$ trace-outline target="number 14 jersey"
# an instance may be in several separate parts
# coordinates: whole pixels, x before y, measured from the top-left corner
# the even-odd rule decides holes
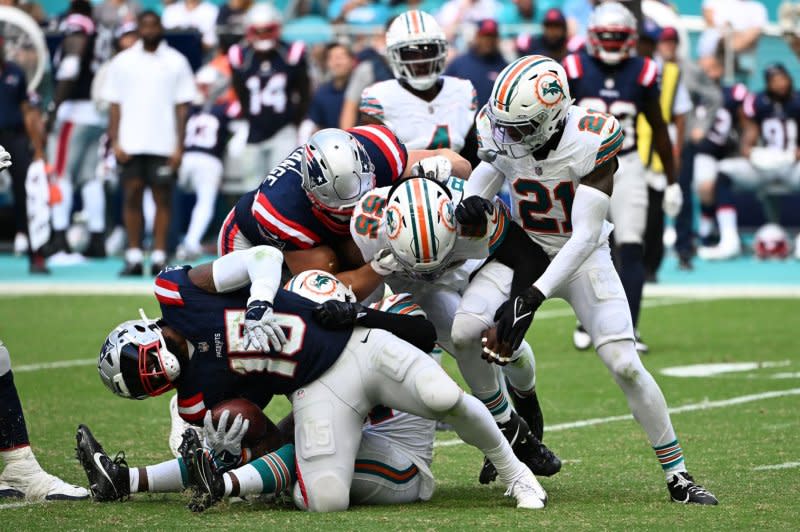
[[[516,159],[501,154],[490,164],[508,180],[512,198],[512,217],[528,234],[533,241],[542,246],[551,258],[561,249],[572,234],[572,207],[575,190],[582,179],[597,167],[613,159],[619,152],[625,138],[618,121],[612,116],[572,105],[567,113],[562,134],[556,147],[549,152],[543,160],[537,160],[531,155]],[[493,142],[490,123],[484,107],[479,113],[476,122],[479,146],[484,149],[501,151]],[[614,227],[606,220],[597,245],[604,243]]]

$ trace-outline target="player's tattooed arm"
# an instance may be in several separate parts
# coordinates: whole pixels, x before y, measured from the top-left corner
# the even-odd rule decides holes
[[[666,123],[664,120],[659,100],[658,92],[654,96],[645,101],[642,111],[652,130],[652,138],[653,146],[662,163],[668,184],[672,184],[677,182],[677,177],[675,163],[675,159]]]

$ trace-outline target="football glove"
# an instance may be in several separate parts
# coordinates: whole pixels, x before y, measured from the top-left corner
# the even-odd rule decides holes
[[[507,343],[513,352],[518,349],[526,333],[532,322],[536,311],[546,298],[537,287],[531,286],[514,298],[510,298],[499,307],[495,315],[495,320],[497,324],[497,340],[499,344]]]
[[[667,186],[664,192],[662,204],[662,209],[667,216],[674,218],[680,213],[683,202],[683,195],[679,183],[674,183]]]
[[[246,350],[254,349],[266,352],[271,350],[280,351],[287,340],[283,330],[276,321],[271,303],[261,300],[254,300],[248,302],[244,326],[244,346]]]
[[[10,154],[4,147],[0,145],[0,170],[10,167],[12,163]]]
[[[436,155],[422,159],[413,167],[412,174],[416,177],[431,179],[443,184],[445,184],[451,176],[452,172],[452,164],[450,160],[445,157],[440,155]]]
[[[229,410],[222,411],[216,428],[214,427],[211,410],[206,413],[204,420],[205,447],[209,450],[213,461],[218,471],[227,471],[238,466],[241,460],[242,452],[242,441],[248,430],[250,422],[238,414],[228,430],[226,430],[230,414]]]
[[[365,307],[359,303],[355,302],[345,302],[334,300],[329,300],[317,306],[313,311],[313,317],[324,327],[330,329],[344,329],[356,325],[359,318],[365,315]]]
[[[494,206],[491,201],[480,196],[474,195],[463,199],[458,205],[455,210],[455,216],[457,221],[463,225],[470,226],[485,223],[487,214],[493,214]]]
[[[398,262],[390,249],[386,248],[378,251],[370,262],[370,265],[377,274],[383,277],[402,270],[402,266]]]

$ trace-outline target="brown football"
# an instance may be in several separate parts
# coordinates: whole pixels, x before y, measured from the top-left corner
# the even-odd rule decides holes
[[[224,401],[217,404],[212,410],[212,419],[216,428],[223,411],[230,410],[227,429],[231,425],[238,414],[242,414],[243,418],[248,419],[250,423],[248,431],[243,440],[243,445],[247,447],[255,445],[268,437],[271,433],[277,434],[278,430],[270,420],[257,405],[245,399],[238,398]]]

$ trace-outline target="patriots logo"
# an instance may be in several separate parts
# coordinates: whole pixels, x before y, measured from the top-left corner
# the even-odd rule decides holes
[[[314,156],[310,149],[307,146],[306,151],[306,158],[308,173],[310,181],[310,185],[312,189],[321,186],[328,184],[328,180],[325,176],[318,160]]]

